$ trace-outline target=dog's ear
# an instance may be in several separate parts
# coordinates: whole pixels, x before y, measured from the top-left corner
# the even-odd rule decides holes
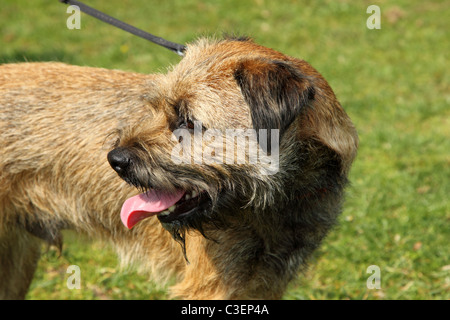
[[[249,107],[254,128],[258,134],[259,129],[279,129],[279,138],[299,114],[302,114],[298,135],[305,139],[312,139],[326,146],[338,154],[342,163],[342,171],[346,173],[355,157],[358,144],[357,134],[355,128],[335,97],[331,89],[323,78],[313,69],[309,66],[308,76],[293,62],[256,58],[241,61],[235,70],[234,76]]]
[[[301,74],[295,66],[288,62],[278,60],[258,59],[249,59],[240,62],[235,70],[234,76],[248,105],[249,105],[254,129],[280,129],[280,138],[283,133],[302,110],[309,104],[310,100],[314,99],[315,91],[307,76]]]

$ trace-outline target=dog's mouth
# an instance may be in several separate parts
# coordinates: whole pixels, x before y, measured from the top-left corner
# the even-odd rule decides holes
[[[124,225],[130,229],[140,221],[146,218],[156,215],[161,222],[165,223],[169,223],[176,220],[180,220],[192,214],[209,202],[210,198],[205,191],[201,192],[179,190],[175,193],[168,193],[152,189],[144,193],[140,194],[126,200],[121,209],[121,219]]]

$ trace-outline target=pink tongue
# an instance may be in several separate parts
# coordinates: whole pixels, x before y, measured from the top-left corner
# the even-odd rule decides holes
[[[123,205],[121,211],[121,220],[126,227],[130,229],[139,221],[165,210],[173,205],[181,199],[185,192],[180,190],[175,194],[166,194],[153,190],[151,190],[145,193],[127,199]]]

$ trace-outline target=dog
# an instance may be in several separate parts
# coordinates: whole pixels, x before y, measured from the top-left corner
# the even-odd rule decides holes
[[[122,262],[137,263],[157,281],[176,280],[169,290],[171,297],[183,299],[281,299],[289,282],[306,267],[308,259],[334,225],[341,210],[349,171],[357,152],[358,137],[354,126],[325,79],[308,63],[257,44],[249,38],[229,37],[221,39],[200,39],[188,45],[185,57],[165,74],[144,74],[68,65],[56,62],[4,64],[0,69],[0,299],[19,299],[25,297],[39,258],[42,240],[60,248],[62,244],[61,230],[69,229],[112,242]],[[250,150],[250,144],[256,141],[256,149]]]

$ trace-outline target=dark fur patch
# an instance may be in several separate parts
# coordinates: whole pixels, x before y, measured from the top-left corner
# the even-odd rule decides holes
[[[250,107],[254,129],[280,129],[280,137],[293,121],[315,96],[315,91],[308,77],[302,74],[293,66],[290,63],[282,61],[271,61],[264,59],[250,59],[241,62],[235,71],[234,76],[240,87],[244,97]]]
[[[43,240],[49,244],[47,245],[54,246],[60,253],[62,252],[63,238],[62,234],[60,230],[64,228],[64,225],[61,223],[49,223],[51,222],[46,223],[43,221],[32,219],[27,217],[25,221],[22,222],[23,226],[28,232],[34,236]]]

